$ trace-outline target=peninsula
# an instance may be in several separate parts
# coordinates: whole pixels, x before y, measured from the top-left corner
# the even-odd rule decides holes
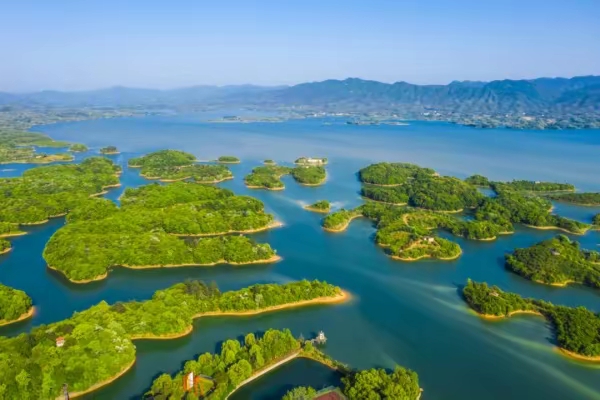
[[[5,254],[11,251],[11,243],[8,241],[4,239],[0,238],[0,255]]]
[[[421,392],[419,387],[418,376],[415,372],[398,366],[391,372],[381,369],[361,370],[353,370],[338,361],[334,360],[315,346],[311,340],[296,339],[288,329],[282,330],[268,329],[260,338],[251,333],[245,335],[244,340],[230,339],[222,342],[220,354],[203,353],[198,358],[187,361],[182,369],[174,376],[162,374],[153,381],[151,389],[145,394],[151,396],[161,396],[166,400],[178,400],[185,397],[186,391],[195,392],[202,391],[206,399],[224,399],[240,388],[267,373],[297,358],[307,358],[342,373],[343,393],[352,399],[365,398],[379,398],[379,393],[402,393],[402,399],[417,400]],[[309,399],[315,396],[297,397],[303,393],[317,394],[314,388],[294,388],[284,399]],[[184,388],[183,383],[190,373],[195,377],[193,387]],[[366,388],[362,382],[373,381],[378,384]],[[219,367],[224,363],[228,366],[223,370]]]
[[[183,266],[210,266],[222,263],[237,265],[276,262],[279,258],[274,250],[267,244],[256,243],[244,236],[225,234],[260,231],[277,226],[272,215],[264,212],[264,204],[258,200],[247,196],[237,196],[228,189],[183,182],[168,185],[151,184],[134,189],[128,188],[121,198],[121,209],[107,199],[88,199],[78,207],[74,208],[67,219],[68,223],[51,237],[44,250],[44,257],[49,267],[60,272],[73,282],[85,283],[104,278],[112,267],[119,266],[138,269]]]
[[[463,290],[463,296],[470,307],[483,317],[502,318],[521,313],[542,315],[549,321],[553,329],[558,346],[562,354],[581,360],[600,362],[600,315],[592,312],[583,307],[574,308],[563,306],[557,306],[545,301],[533,299],[526,299],[516,294],[504,292],[496,286],[489,287],[486,283],[477,283],[469,280]]]
[[[18,322],[31,317],[34,313],[34,309],[31,298],[23,291],[11,288],[0,283],[0,326]]]
[[[192,332],[192,320],[198,317],[257,313],[273,311],[295,306],[301,301],[303,305],[339,302],[347,298],[339,287],[317,281],[301,281],[284,284],[261,284],[235,291],[221,293],[215,285],[207,285],[198,281],[188,281],[156,292],[151,300],[120,303],[110,305],[103,301],[87,310],[75,313],[68,319],[35,328],[29,333],[0,340],[0,350],[4,356],[0,361],[0,383],[7,398],[20,398],[19,394],[26,392],[33,398],[43,400],[54,399],[62,393],[62,383],[67,383],[70,391],[80,395],[102,387],[125,373],[135,363],[136,351],[132,340],[143,339],[163,339],[180,337]],[[75,363],[81,365],[79,369],[66,368]],[[26,375],[30,377],[26,382],[16,377]],[[35,373],[43,367],[44,374]]]
[[[52,148],[67,148],[70,144],[66,142],[55,141],[46,135],[30,132],[25,132],[17,130],[4,130],[0,128],[0,164],[23,163],[40,164],[56,162],[67,162],[73,160],[73,156],[69,153],[47,154],[43,152],[37,152],[37,148],[41,147]]]
[[[557,194],[553,194],[546,196],[551,200],[561,202],[574,204],[586,206],[600,206],[600,193],[559,193]]]
[[[567,236],[559,235],[552,239],[544,241],[527,248],[517,249],[511,254],[506,256],[506,268],[515,273],[531,281],[556,286],[565,286],[569,283],[578,283],[595,288],[600,288],[600,253],[596,251],[582,250],[578,241],[571,241]]]

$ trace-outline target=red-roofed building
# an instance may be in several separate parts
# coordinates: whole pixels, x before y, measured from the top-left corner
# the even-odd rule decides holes
[[[56,346],[59,347],[63,347],[65,342],[65,338],[63,337],[60,337],[56,338]]]

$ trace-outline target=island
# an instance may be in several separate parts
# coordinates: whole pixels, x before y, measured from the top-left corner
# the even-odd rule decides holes
[[[324,167],[320,166],[302,165],[292,169],[291,173],[293,178],[299,183],[306,186],[318,186],[323,184],[326,180],[326,171]]]
[[[362,183],[366,184],[384,186],[398,186],[404,184],[417,177],[422,175],[429,176],[433,176],[436,174],[433,169],[420,167],[414,164],[406,163],[393,163],[384,162],[373,164],[361,169],[358,173],[359,179]]]
[[[471,308],[484,318],[494,319],[505,318],[517,314],[532,314],[544,316],[550,323],[561,354],[580,360],[596,362],[600,362],[600,315],[594,313],[583,307],[573,307],[559,306],[540,300],[523,298],[516,294],[505,292],[495,286],[489,286],[485,283],[479,283],[469,280],[463,289],[464,299]]]
[[[104,155],[113,155],[120,154],[120,153],[116,146],[110,145],[111,146],[107,146],[100,149],[100,153]]]
[[[320,200],[310,205],[304,206],[304,209],[315,212],[320,213],[329,213],[331,205],[329,201],[325,200]]]
[[[169,185],[151,184],[134,189],[127,188],[121,198],[121,208],[106,199],[89,199],[73,209],[67,219],[68,223],[56,231],[47,243],[43,254],[49,268],[60,272],[72,282],[85,283],[106,278],[109,271],[116,266],[137,269],[189,266],[211,266],[224,263],[238,265],[277,262],[280,258],[268,244],[256,243],[247,237],[229,233],[251,233],[269,229],[278,226],[272,215],[264,212],[264,204],[255,198],[235,195],[231,190],[184,182],[177,182]]]
[[[234,156],[220,156],[217,160],[217,162],[222,163],[236,164],[240,163],[240,159]]]
[[[0,283],[0,326],[11,324],[30,318],[34,314],[34,309],[31,298],[23,291],[11,288]]]
[[[0,239],[0,255],[5,254],[11,251],[11,243],[8,241],[4,239]]]
[[[584,250],[580,248],[579,242],[570,240],[566,235],[559,235],[554,238],[540,242],[528,248],[517,249],[511,254],[506,256],[506,267],[511,271],[525,278],[535,282],[556,286],[565,286],[570,283],[577,283],[596,288],[600,288],[600,253],[596,251]]]
[[[201,165],[195,164],[196,160],[195,156],[189,153],[176,150],[162,150],[137,158],[130,159],[128,163],[129,167],[136,168],[141,168],[140,172],[143,177],[150,180],[159,180],[163,182],[172,182],[186,180],[190,180],[196,183],[216,183],[231,179],[233,179],[233,174],[228,168],[222,165]]]
[[[246,186],[251,189],[282,190],[286,188],[280,178],[291,173],[292,168],[283,166],[271,165],[267,165],[254,168],[251,173],[244,178]]]
[[[37,152],[37,147],[60,148],[67,148],[70,144],[67,142],[54,141],[49,137],[42,134],[9,129],[5,130],[0,127],[0,164],[23,163],[40,164],[58,162],[68,162],[73,160],[73,156],[68,153],[47,154],[43,152]]]
[[[277,163],[274,160],[270,159],[266,159],[262,162],[266,165],[274,165]]]
[[[64,215],[91,196],[99,195],[109,188],[120,186],[119,179],[120,168],[107,158],[101,157],[89,157],[78,164],[45,166],[26,170],[21,177],[0,180],[0,233],[6,233],[10,236],[14,234],[19,234],[18,225],[29,225],[45,223],[51,218]]]
[[[569,203],[578,205],[589,206],[600,206],[600,193],[562,193],[558,194],[552,194],[547,196],[548,199],[555,201]]]
[[[325,165],[328,163],[328,159],[326,158],[303,157],[302,157],[300,157],[294,161],[295,164],[304,165],[313,165],[320,166]]]
[[[88,147],[86,145],[82,144],[74,143],[76,144],[72,144],[69,148],[69,151],[74,152],[84,152],[88,151]]]
[[[6,399],[20,399],[22,393],[29,393],[31,399],[50,400],[62,395],[62,385],[67,382],[71,398],[94,391],[116,380],[135,364],[136,350],[133,340],[147,339],[170,339],[185,336],[193,330],[192,319],[210,316],[246,316],[296,307],[320,304],[335,304],[348,300],[348,295],[338,287],[319,281],[300,281],[283,284],[258,284],[235,291],[221,292],[215,284],[207,285],[199,281],[187,281],[156,292],[150,300],[140,301],[120,302],[110,305],[104,301],[86,310],[74,313],[71,318],[33,328],[31,332],[12,337],[0,337],[0,352],[3,356],[0,360],[0,386]]]
[[[380,398],[381,393],[394,393],[394,398],[412,400],[418,399],[421,393],[417,373],[397,365],[391,373],[383,369],[354,370],[330,357],[317,347],[319,340],[326,340],[324,334],[312,341],[294,337],[289,329],[280,330],[268,329],[260,338],[253,333],[246,334],[243,340],[230,339],[223,342],[219,353],[206,353],[186,362],[181,370],[173,376],[165,373],[156,378],[146,396],[151,397],[159,397],[166,400],[179,400],[193,395],[211,399],[224,399],[243,386],[271,371],[297,358],[306,358],[322,364],[341,373],[343,386],[340,390],[350,399]],[[299,387],[291,390],[282,399],[296,400],[316,398],[317,392],[314,388]],[[225,363],[225,368],[220,367]]]
[[[574,185],[566,183],[561,183],[537,181],[519,180],[514,180],[510,182],[491,182],[491,187],[497,192],[504,190],[510,190],[530,192],[538,193],[543,192],[549,193],[558,192],[571,192],[575,191]]]

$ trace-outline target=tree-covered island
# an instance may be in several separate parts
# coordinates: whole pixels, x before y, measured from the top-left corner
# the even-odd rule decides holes
[[[136,168],[141,168],[140,174],[147,179],[158,180],[165,182],[171,182],[185,180],[190,180],[197,183],[217,183],[234,178],[231,172],[225,165],[212,165],[196,164],[196,158],[192,154],[176,150],[162,150],[137,158],[130,159],[128,163],[129,167]]]
[[[222,163],[236,164],[240,163],[240,159],[238,157],[232,156],[220,156],[217,160],[217,162]]]
[[[0,179],[0,203],[2,207],[0,211],[0,233],[8,236],[19,234],[18,225],[38,224],[46,222],[50,218],[63,215],[91,197],[104,192],[107,188],[119,186],[119,176],[120,168],[111,161],[102,157],[92,157],[84,160],[79,164],[45,166],[26,170],[21,177]]]
[[[600,252],[581,249],[578,241],[571,241],[567,236],[559,235],[556,237],[536,244],[528,248],[517,249],[511,254],[506,256],[506,267],[513,272],[535,282],[558,286],[565,286],[570,283],[577,283],[596,288],[600,288]]]
[[[300,166],[293,168],[291,172],[293,178],[299,183],[306,186],[318,186],[323,184],[326,180],[326,171],[324,167],[320,166],[300,165]]]
[[[23,291],[11,288],[0,283],[0,326],[17,322],[28,318],[32,316],[34,311],[31,298]]]
[[[120,154],[120,153],[117,147],[112,145],[110,145],[100,149],[100,153],[104,155],[113,155]]]
[[[292,168],[284,166],[270,165],[265,165],[254,168],[250,174],[245,177],[245,183],[248,188],[254,189],[283,190],[285,187],[280,178],[291,173]]]
[[[556,194],[551,194],[547,196],[550,200],[580,205],[587,206],[600,206],[600,193],[558,193]]]
[[[270,159],[265,159],[263,162],[263,164],[268,165],[274,165],[277,163],[274,160]]]
[[[55,141],[46,135],[30,132],[26,132],[12,129],[0,128],[0,164],[19,163],[23,163],[42,164],[62,161],[66,162],[74,160],[72,154],[67,153],[49,154],[35,151],[37,147],[61,148],[67,148],[71,144],[67,142]]]
[[[72,144],[69,148],[69,151],[74,152],[84,152],[88,151],[88,147],[87,146],[83,144],[75,143],[76,144]]]
[[[132,339],[165,339],[181,337],[192,332],[192,319],[207,316],[225,316],[248,315],[313,304],[333,304],[346,301],[349,296],[338,287],[319,281],[301,281],[284,284],[259,284],[235,291],[221,293],[215,285],[209,285],[196,281],[188,281],[156,292],[150,300],[108,304],[104,301],[65,320],[37,327],[30,332],[14,337],[0,337],[0,386],[5,399],[22,399],[24,393],[29,394],[29,399],[44,400],[54,399],[61,395],[63,384],[67,383],[71,397],[95,390],[117,379],[134,365],[136,353]]]
[[[257,243],[244,236],[229,235],[218,237],[230,233],[249,233],[269,229],[277,225],[272,215],[265,213],[263,203],[251,197],[234,195],[230,190],[215,187],[182,182],[167,185],[151,184],[134,189],[128,188],[121,198],[121,209],[107,199],[90,199],[76,207],[68,217],[68,223],[51,237],[44,250],[44,257],[49,267],[61,272],[71,281],[82,283],[105,278],[112,267],[120,266],[137,269],[184,266],[208,266],[223,263],[236,264],[271,263],[280,259],[268,244]]]
[[[321,200],[309,205],[305,206],[304,209],[315,212],[322,213],[329,213],[331,205],[329,201],[325,200]]]
[[[485,283],[477,283],[469,280],[463,290],[463,296],[470,307],[483,317],[490,318],[504,318],[520,313],[543,315],[552,325],[558,346],[562,353],[570,357],[583,360],[600,362],[600,315],[594,313],[583,307],[574,308],[563,306],[556,306],[551,303],[540,300],[523,298],[516,294],[505,292],[495,286],[489,286]]]
[[[252,333],[246,334],[243,340],[231,339],[222,342],[220,353],[213,354],[207,353],[201,354],[198,358],[187,361],[176,375],[163,374],[156,378],[146,395],[167,400],[179,400],[196,396],[202,393],[204,398],[212,400],[225,399],[238,389],[269,371],[297,358],[308,358],[338,371],[342,374],[343,392],[351,400],[390,398],[386,394],[393,393],[395,399],[417,400],[421,392],[416,372],[397,366],[392,372],[383,369],[359,370],[352,370],[345,365],[331,358],[307,340],[295,338],[288,329],[282,330],[269,329],[259,338]],[[283,398],[291,400],[308,400],[314,398],[317,392],[312,388],[295,388]],[[184,388],[184,380],[190,374],[197,378],[194,387]]]

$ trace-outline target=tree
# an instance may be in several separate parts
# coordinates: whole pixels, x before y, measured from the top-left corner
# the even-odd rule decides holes
[[[283,397],[282,400],[311,400],[315,397],[316,393],[315,389],[311,387],[297,387],[287,392]]]

